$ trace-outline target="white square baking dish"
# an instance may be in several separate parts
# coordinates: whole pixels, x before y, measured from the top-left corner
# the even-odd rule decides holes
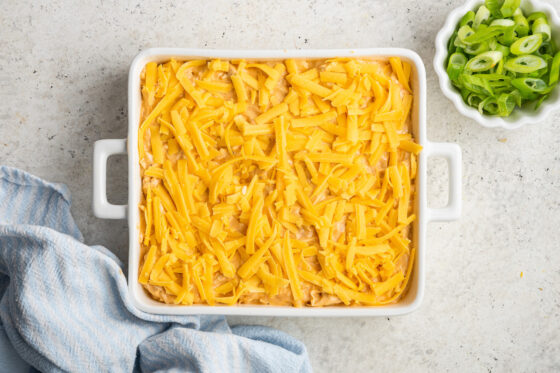
[[[418,308],[423,298],[425,277],[426,229],[428,221],[446,221],[458,219],[461,211],[461,150],[456,144],[428,142],[426,134],[426,76],[423,62],[416,53],[408,49],[388,48],[324,50],[218,50],[167,48],[157,48],[143,51],[132,62],[129,74],[128,93],[128,139],[113,139],[96,141],[94,151],[94,182],[93,205],[94,214],[99,218],[118,219],[128,218],[129,232],[129,264],[128,281],[131,300],[138,309],[148,313],[177,315],[206,314],[272,316],[390,316],[408,313]],[[137,140],[141,102],[140,85],[140,74],[146,63],[153,61],[160,62],[173,58],[180,60],[207,58],[269,60],[292,58],[323,58],[346,57],[382,58],[397,56],[413,65],[412,75],[414,98],[412,116],[414,137],[424,148],[418,159],[417,194],[415,206],[417,218],[414,224],[413,241],[417,249],[411,282],[408,290],[398,303],[383,306],[363,307],[346,307],[340,306],[316,308],[300,308],[280,306],[257,306],[253,305],[219,306],[196,305],[190,306],[165,304],[151,299],[138,281],[138,271],[140,255],[139,234],[139,206],[141,191],[141,183]],[[446,158],[449,168],[449,200],[447,207],[436,209],[427,207],[426,180],[427,159],[431,156]],[[106,165],[109,155],[128,153],[129,170],[128,205],[111,205],[106,197]]]

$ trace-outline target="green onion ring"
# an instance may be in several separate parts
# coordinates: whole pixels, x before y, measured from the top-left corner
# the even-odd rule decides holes
[[[500,11],[503,17],[511,17],[518,8],[520,4],[520,0],[505,0],[501,8],[500,7]]]
[[[540,56],[547,55],[545,54],[553,55],[555,51],[554,45],[553,45],[549,42],[543,42],[536,52],[536,54],[538,54]]]
[[[534,22],[532,26],[532,30],[533,34],[539,34],[539,33],[543,35],[543,41],[548,41],[551,37],[551,29],[546,19],[544,18],[539,18],[534,21]]]
[[[488,20],[490,16],[490,12],[488,8],[483,5],[477,10],[477,11],[472,25],[475,29],[479,27],[482,23],[487,21]]]
[[[498,109],[497,115],[504,117],[505,116],[509,116],[515,107],[516,105],[515,98],[509,93],[503,93],[498,97],[497,101]]]
[[[515,30],[515,26],[514,25],[504,29],[503,35],[498,36],[498,41],[503,44],[509,46],[516,40]]]
[[[530,73],[546,67],[547,65],[546,61],[542,58],[534,55],[523,55],[507,60],[505,63],[504,68],[510,71],[518,73]]]
[[[558,82],[560,73],[560,52],[557,52],[554,57],[552,61],[551,66],[549,78],[549,86],[555,85]]]
[[[465,52],[472,55],[477,55],[481,53],[489,50],[488,42],[485,41],[480,43],[471,45],[467,45],[465,48]]]
[[[479,27],[479,29],[475,32],[466,37],[463,41],[466,44],[475,44],[489,39],[497,36],[504,33],[506,27],[502,26],[498,26],[491,26],[484,28]]]
[[[490,96],[481,101],[478,106],[478,111],[482,114],[486,111],[488,114],[493,115],[497,114],[498,110],[498,107],[496,98]]]
[[[478,107],[479,103],[483,101],[485,98],[485,96],[479,95],[474,93],[470,93],[467,97],[467,99],[466,101],[469,106]]]
[[[489,52],[485,52],[478,55],[469,60],[466,66],[467,69],[474,72],[486,71],[492,68],[502,59],[503,55],[500,51],[490,51]]]
[[[515,31],[518,36],[521,37],[528,35],[530,28],[529,30],[529,25],[527,20],[524,16],[523,13],[519,7],[514,13],[513,17],[515,24]]]
[[[538,19],[541,18],[547,19],[547,15],[545,13],[541,12],[533,12],[532,14],[527,17],[529,24],[531,24]]]
[[[513,20],[507,19],[496,19],[491,22],[490,27],[494,26],[505,27],[511,27],[515,25],[515,23]]]
[[[473,11],[469,11],[462,17],[459,23],[459,25],[460,27],[473,24],[475,18],[475,14]]]
[[[510,47],[510,52],[516,55],[529,54],[535,52],[539,48],[542,43],[542,34],[533,34],[535,35],[526,36],[515,41]]]
[[[546,94],[542,96],[541,96],[537,102],[536,103],[534,109],[535,111],[541,106],[542,102],[548,98],[549,96],[550,95]]]
[[[448,75],[452,81],[456,81],[461,73],[462,73],[467,62],[467,58],[461,53],[455,53],[450,56],[447,68]]]
[[[525,77],[526,78],[519,78],[511,80],[511,84],[516,88],[517,88],[522,97],[528,99],[536,99],[539,94],[545,93],[548,87],[546,83],[541,79]]]
[[[489,10],[491,13],[493,17],[497,18],[501,17],[500,7],[501,8],[503,1],[504,0],[485,0],[485,5]]]
[[[460,27],[457,33],[457,36],[460,42],[466,45],[473,44],[475,43],[467,42],[464,40],[468,38],[468,37],[474,34],[474,32],[470,26],[466,25]]]

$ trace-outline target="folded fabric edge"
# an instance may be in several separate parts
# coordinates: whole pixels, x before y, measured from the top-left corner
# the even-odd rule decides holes
[[[30,371],[30,365],[24,360],[21,357],[14,348],[8,337],[5,332],[3,327],[0,324],[0,357],[2,357],[0,360],[0,372],[21,373]]]
[[[48,182],[33,175],[27,172],[13,167],[7,166],[0,166],[0,178],[1,178],[15,184],[25,186],[37,186],[50,188],[54,190],[59,193],[68,204],[71,204],[71,196],[70,192],[68,188],[65,184],[59,183],[54,183]]]

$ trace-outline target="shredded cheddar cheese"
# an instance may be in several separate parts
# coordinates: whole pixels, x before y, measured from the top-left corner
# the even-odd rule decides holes
[[[412,272],[415,252],[412,241],[417,157],[422,148],[411,135],[411,110],[413,102],[410,65],[395,56],[384,60],[351,59],[262,61],[195,60],[181,62],[147,63],[141,77],[142,108],[138,143],[142,178],[141,227],[142,258],[139,264],[139,281],[156,300],[171,304],[198,304],[221,305],[249,304],[306,306],[353,305],[374,306],[397,302],[405,291]]]

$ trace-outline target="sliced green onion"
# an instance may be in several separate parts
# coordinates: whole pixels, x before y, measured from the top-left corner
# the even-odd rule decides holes
[[[454,41],[454,46],[456,47],[456,51],[459,48],[464,49],[466,46],[466,44],[462,43],[458,36],[457,36]]]
[[[496,50],[502,52],[503,56],[503,57],[507,57],[510,53],[510,48],[501,44],[495,39],[492,39],[488,41],[488,43],[490,50]]]
[[[480,43],[471,45],[467,45],[465,48],[465,52],[466,52],[471,55],[476,55],[489,50],[489,47],[487,42],[482,42]]]
[[[515,25],[515,23],[513,20],[507,19],[496,19],[491,22],[490,27],[494,26],[511,27]]]
[[[479,103],[478,107],[478,111],[483,115],[485,111],[486,112],[491,115],[493,115],[497,114],[498,110],[498,108],[497,101],[495,97],[488,97]]]
[[[480,25],[488,20],[490,16],[490,12],[486,6],[482,5],[483,6],[480,6],[476,13],[472,26],[473,28],[477,29]]]
[[[487,97],[473,93],[470,93],[467,97],[466,101],[468,105],[474,107],[478,107],[479,103],[485,99]]]
[[[544,80],[548,80],[549,79],[543,77],[548,73],[548,68],[544,68],[539,70],[538,70],[528,74],[524,74],[525,76],[523,77],[536,78],[540,78]],[[543,56],[543,59],[545,59],[545,56]]]
[[[501,74],[503,73],[504,65],[504,59],[501,59],[497,65],[496,68],[496,72],[497,74]]]
[[[505,0],[502,6],[501,5],[500,11],[503,17],[511,17],[518,8],[520,4],[520,0]]]
[[[515,32],[516,32],[518,36],[522,37],[528,35],[529,31],[529,26],[528,22],[520,8],[519,8],[514,12],[513,17],[515,24]]]
[[[547,64],[547,66],[550,66],[553,60],[554,56],[549,54],[545,54],[540,56],[541,57],[544,59]],[[548,69],[547,70],[548,72]]]
[[[511,80],[511,84],[517,89],[523,98],[532,100],[537,98],[537,94],[541,94],[546,93],[548,87],[546,83],[541,79],[531,78],[525,77],[527,78],[519,78]]]
[[[529,102],[536,110],[560,81],[560,50],[557,54],[556,44],[552,39],[551,30],[546,13],[534,12],[526,15],[520,7],[521,0],[486,0],[477,9],[466,13],[458,24],[455,32],[449,39],[446,69],[453,86],[457,87],[465,104],[477,108],[480,113],[487,115],[509,116],[518,107],[528,107]]]
[[[474,74],[473,76],[481,77],[490,81],[507,81],[511,80],[511,78],[505,75],[496,73],[487,73],[483,74]]]
[[[454,45],[455,40],[457,37],[457,32],[454,32],[449,41],[447,46],[449,55],[455,52],[456,48],[455,43]]]
[[[514,97],[509,93],[502,93],[497,99],[497,104],[498,108],[497,115],[502,116],[509,116],[515,107],[516,105],[516,101]]]
[[[467,62],[467,58],[461,53],[455,53],[450,56],[447,68],[447,73],[449,77],[452,81],[456,81],[461,73],[462,73]]]
[[[468,37],[474,34],[474,32],[470,26],[466,25],[459,27],[459,29],[457,35],[460,42],[466,45],[473,44],[475,43],[473,43],[464,41],[468,38]]]
[[[543,95],[542,95],[536,103],[534,108],[535,112],[541,106],[542,102],[548,98],[550,96],[547,94]]]
[[[509,48],[506,46],[502,45],[498,43],[496,43],[494,50],[502,52],[503,56],[503,57],[507,57],[510,53],[510,48]]]
[[[469,35],[462,40],[466,44],[474,44],[482,42],[497,36],[505,32],[506,27],[503,26],[493,25],[484,28],[480,27],[474,33]]]
[[[459,23],[460,28],[461,27],[467,25],[469,25],[473,23],[475,17],[475,13],[473,11],[469,11],[462,17]]]
[[[491,73],[489,74],[474,74],[475,77],[486,80],[491,88],[492,89],[507,87],[511,87],[511,78],[505,75],[496,73]]]
[[[464,88],[472,92],[483,95],[487,96],[488,95],[493,95],[492,89],[487,80],[481,79],[478,77],[464,73],[459,76],[459,81]]]
[[[517,73],[507,70],[506,69],[505,75],[511,78],[512,79],[518,78],[517,77]],[[504,64],[505,66],[505,63]]]
[[[510,71],[518,73],[530,73],[546,67],[547,65],[546,61],[542,58],[534,55],[523,55],[507,60],[505,63],[504,68]]]
[[[542,34],[533,34],[535,35],[526,36],[517,40],[511,45],[510,49],[511,53],[516,54],[514,55],[530,54],[534,52],[539,48],[542,43]]]
[[[520,93],[517,89],[514,89],[514,90],[510,92],[515,101],[517,106],[520,107],[521,107],[523,99]]]
[[[516,40],[515,31],[515,26],[509,26],[511,27],[506,27],[504,30],[503,35],[498,36],[498,41],[503,44],[509,46]]]
[[[466,68],[471,71],[476,72],[484,71],[488,70],[492,68],[502,59],[503,55],[500,51],[489,51],[480,54],[470,59],[466,65]]]
[[[555,49],[553,45],[549,42],[543,42],[536,52],[538,55],[543,56],[548,54],[551,55],[555,53]]]
[[[529,73],[518,73],[516,78],[538,78],[540,77],[539,70]]]
[[[502,0],[485,0],[485,5],[489,10],[494,17],[500,17],[501,15],[500,9],[504,1]]]
[[[486,24],[480,24],[477,29],[477,31],[480,31],[488,28],[490,26]]]
[[[532,30],[533,34],[539,34],[539,33],[543,35],[543,40],[546,41],[550,39],[551,35],[551,29],[547,22],[546,18],[539,18],[534,21],[534,22],[532,26]]]
[[[515,34],[515,21],[508,19],[497,19],[492,21],[489,27],[501,28],[501,32],[497,35],[498,37],[498,41],[503,44],[510,46],[514,40]]]
[[[558,82],[560,73],[560,52],[557,52],[554,57],[552,61],[551,66],[549,78],[549,86],[553,86],[554,85]]]
[[[547,19],[547,15],[545,13],[541,12],[532,12],[527,18],[527,19],[530,25],[531,24],[536,20],[540,18],[544,18],[545,20]]]

